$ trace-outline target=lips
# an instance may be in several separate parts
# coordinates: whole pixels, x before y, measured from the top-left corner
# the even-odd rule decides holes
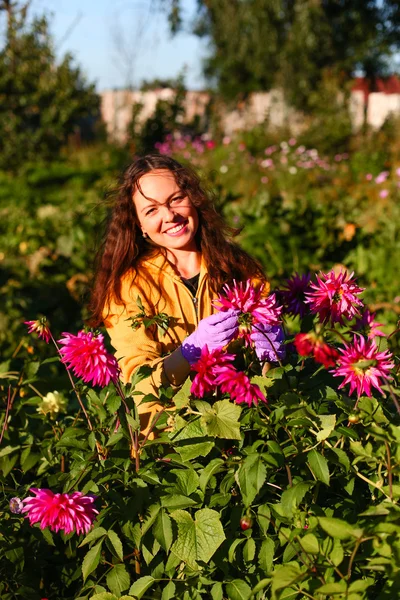
[[[188,223],[187,219],[186,221],[179,223],[173,227],[168,230],[163,233],[173,236],[179,235],[182,231],[183,232],[186,227]]]

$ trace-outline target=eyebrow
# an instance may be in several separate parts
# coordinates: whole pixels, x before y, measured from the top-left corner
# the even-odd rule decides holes
[[[145,197],[147,201],[148,200],[149,200],[149,204],[142,208],[140,212],[142,213],[152,206],[156,205],[156,204],[160,205],[164,204],[170,200],[175,196],[180,193],[186,194],[185,193],[185,192],[181,190],[178,190],[174,192],[166,199],[167,200],[163,203],[156,200],[146,196],[142,193],[143,197]]]

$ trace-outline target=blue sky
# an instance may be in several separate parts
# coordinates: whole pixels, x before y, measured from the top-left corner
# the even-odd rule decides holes
[[[201,89],[205,86],[201,73],[201,59],[206,50],[205,42],[189,34],[181,33],[172,39],[169,33],[166,16],[151,9],[153,4],[152,0],[33,0],[29,14],[51,13],[51,31],[54,37],[58,55],[71,51],[90,82],[95,82],[99,91],[132,84],[135,88],[145,79],[174,77],[186,66],[186,84],[189,89]],[[185,16],[189,21],[195,10],[196,0],[182,0]]]

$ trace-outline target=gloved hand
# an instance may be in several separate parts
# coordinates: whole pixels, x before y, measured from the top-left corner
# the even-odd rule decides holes
[[[286,353],[285,346],[283,345],[284,339],[284,334],[283,329],[279,326],[275,326],[258,323],[253,326],[253,332],[251,335],[251,339],[254,343],[256,353],[259,360],[262,361],[276,362],[284,358]]]
[[[239,311],[231,309],[225,312],[219,312],[203,319],[199,323],[197,329],[185,339],[181,346],[181,352],[185,359],[191,364],[197,361],[200,357],[202,348],[207,344],[209,351],[226,346],[237,334],[238,330],[238,319]]]

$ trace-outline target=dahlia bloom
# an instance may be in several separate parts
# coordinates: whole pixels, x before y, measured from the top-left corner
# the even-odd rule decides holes
[[[311,290],[310,287],[311,274],[307,273],[302,275],[295,273],[291,278],[286,281],[283,289],[279,290],[284,306],[285,312],[294,316],[298,315],[302,318],[309,312],[309,308],[305,302],[306,298],[305,294]]]
[[[38,337],[42,339],[48,344],[51,338],[51,333],[49,328],[47,318],[43,317],[35,321],[27,321],[23,323],[28,326],[28,333],[37,333]]]
[[[363,333],[370,339],[380,336],[386,337],[386,334],[378,328],[384,325],[375,321],[375,313],[371,313],[367,308],[358,320],[356,320],[355,329]]]
[[[62,529],[66,535],[74,531],[78,534],[83,533],[88,533],[98,512],[93,505],[96,497],[92,495],[84,495],[80,492],[75,492],[71,494],[66,494],[54,493],[48,489],[43,489],[31,488],[30,491],[36,495],[25,498],[22,501],[24,505],[21,512],[25,513],[31,524],[40,523],[40,529],[48,528],[56,533]]]
[[[294,344],[299,355],[304,356],[313,356],[314,360],[322,365],[326,368],[335,366],[339,355],[338,351],[333,347],[328,345],[323,339],[314,332],[302,333],[295,335]]]
[[[208,393],[215,391],[216,387],[215,378],[221,373],[228,368],[227,366],[234,360],[235,356],[232,354],[225,353],[222,349],[216,349],[209,352],[207,344],[201,349],[201,355],[198,361],[191,366],[192,370],[197,372],[193,380],[191,388],[191,393],[198,398],[202,398]]]
[[[215,381],[217,385],[219,385],[222,392],[229,394],[234,402],[238,404],[245,403],[250,407],[253,403],[257,405],[259,401],[267,402],[267,400],[257,384],[252,384],[246,374],[240,371],[236,371],[232,365],[231,367],[226,369],[218,375]]]
[[[251,341],[252,325],[259,323],[270,325],[279,325],[282,307],[277,305],[276,296],[272,294],[268,296],[263,295],[264,285],[263,283],[257,291],[253,286],[250,280],[238,283],[234,280],[232,288],[227,284],[223,287],[224,293],[219,295],[213,304],[216,309],[224,312],[230,309],[240,310],[241,314],[239,317],[239,337],[244,338],[247,345],[251,345]]]
[[[344,348],[340,350],[341,355],[338,361],[338,367],[330,372],[335,376],[340,376],[345,378],[343,382],[339,385],[339,389],[349,383],[351,395],[356,389],[358,396],[364,395],[372,396],[371,386],[374,387],[384,396],[384,393],[381,388],[382,380],[391,379],[390,375],[390,371],[394,366],[393,355],[387,350],[380,353],[374,340],[367,340],[363,337],[355,334],[352,345],[346,344]]]
[[[326,274],[321,272],[317,279],[317,283],[311,283],[310,286],[313,291],[306,293],[307,302],[310,306],[311,312],[319,315],[320,322],[326,322],[330,320],[332,324],[337,322],[343,324],[344,317],[350,320],[359,313],[358,306],[364,305],[358,296],[364,289],[357,286],[352,278],[354,273],[349,274],[347,271],[341,272],[336,276],[333,270]]]
[[[63,333],[64,337],[57,341],[63,346],[60,350],[62,361],[66,365],[68,369],[72,369],[75,375],[86,383],[90,383],[104,387],[108,385],[110,381],[116,382],[118,378],[120,369],[117,361],[114,356],[107,352],[103,342],[104,338],[102,334],[95,335],[91,332],[79,331],[76,336],[69,333]]]

